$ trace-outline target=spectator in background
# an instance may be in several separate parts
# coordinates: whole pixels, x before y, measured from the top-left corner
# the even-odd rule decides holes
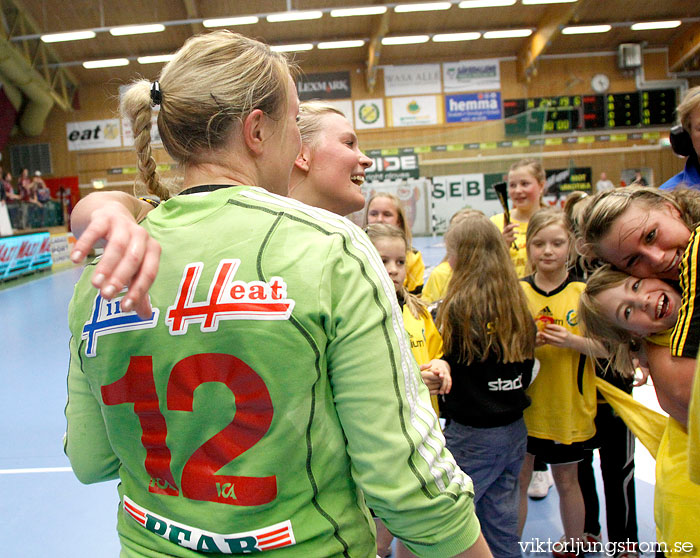
[[[32,188],[34,191],[38,202],[42,205],[50,201],[51,195],[50,189],[48,187],[45,182],[41,177],[41,171],[36,170],[34,177],[32,181]]]
[[[671,133],[672,147],[677,154],[686,156],[687,158],[684,170],[663,183],[659,188],[663,190],[671,190],[680,185],[689,188],[700,189],[700,164],[699,160],[700,152],[700,85],[688,90],[676,110],[682,130],[673,129]]]
[[[642,174],[641,171],[637,170],[635,172],[635,176],[633,180],[630,184],[630,185],[637,186],[646,186],[650,185],[648,183]]]
[[[21,198],[21,196],[15,192],[12,182],[12,174],[8,171],[4,176],[2,180],[2,187],[6,201],[12,202],[15,201],[19,201]]]
[[[38,206],[40,205],[37,198],[36,188],[34,181],[30,178],[28,169],[24,168],[18,182],[19,190],[21,201],[34,204]]]
[[[609,180],[605,172],[601,172],[600,177],[596,184],[596,192],[611,190],[615,187],[612,181]]]
[[[20,177],[18,179],[18,188],[20,197],[22,201],[28,201],[31,196],[31,187],[32,181],[29,175],[29,170],[26,168],[24,168],[21,173]]]

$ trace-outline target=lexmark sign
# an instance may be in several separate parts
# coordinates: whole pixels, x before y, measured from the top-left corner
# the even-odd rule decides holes
[[[334,72],[327,73],[309,74],[302,76],[297,79],[297,89],[300,100],[321,99],[342,99],[351,97],[350,72],[346,71]]]

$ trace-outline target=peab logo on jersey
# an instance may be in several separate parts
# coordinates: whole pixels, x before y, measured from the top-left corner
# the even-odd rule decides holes
[[[180,546],[201,552],[229,554],[244,554],[263,551],[297,544],[290,520],[249,532],[230,534],[222,534],[206,531],[176,522],[153,513],[124,496],[123,501],[123,511],[149,531]]]
[[[151,328],[155,327],[158,321],[159,310],[155,308],[149,319],[142,319],[134,311],[124,312],[121,308],[121,297],[108,301],[98,294],[94,302],[90,319],[85,324],[83,328],[81,338],[87,340],[85,352],[86,356],[93,357],[97,355],[97,341],[100,336],[124,331]]]
[[[225,259],[220,261],[205,302],[194,302],[194,295],[204,266],[202,262],[188,264],[185,268],[174,305],[168,308],[165,322],[169,327],[170,333],[174,335],[182,335],[186,333],[189,324],[199,322],[201,331],[206,332],[215,331],[218,327],[219,320],[243,319],[264,320],[288,320],[295,305],[295,300],[287,299],[287,285],[281,277],[272,277],[268,282],[260,281],[247,282],[233,279],[241,263],[241,259]]]

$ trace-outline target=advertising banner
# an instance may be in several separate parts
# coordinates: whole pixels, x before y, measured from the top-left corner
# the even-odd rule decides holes
[[[50,246],[50,237],[48,231],[0,238],[0,281],[52,267],[52,258]]]
[[[333,106],[337,109],[341,111],[348,120],[354,128],[354,121],[353,106],[352,101],[348,99],[349,100],[334,100],[324,101],[328,104]]]
[[[400,97],[395,97],[391,99],[392,115],[392,126],[397,127],[425,125],[432,125],[440,123],[438,113],[438,97],[433,95],[426,95],[424,96]]]
[[[124,147],[133,146],[134,142],[133,132],[130,121],[126,118],[121,118],[122,142]],[[160,144],[162,143],[157,124],[158,113],[157,112],[153,114],[151,121],[151,144]]]
[[[441,93],[440,70],[440,64],[425,64],[421,65],[412,65],[388,66],[384,67],[384,74],[385,96],[415,95],[435,93]]]
[[[347,99],[351,98],[350,71],[340,71],[338,72],[333,72],[309,74],[302,75],[297,78],[297,84],[298,96],[301,101],[313,99]]]
[[[482,60],[473,60],[447,63],[443,63],[443,84],[445,92],[470,91],[481,91],[501,88],[500,77],[500,68],[498,59],[486,59]]]
[[[366,99],[354,101],[355,128],[360,129],[381,128],[386,127],[384,107],[384,100],[380,98],[376,99]]]
[[[564,169],[550,169],[546,170],[545,200],[552,205],[552,202],[559,202],[562,197],[565,198],[571,191],[581,191],[592,194],[592,171],[590,167],[571,167]]]
[[[376,181],[398,179],[418,178],[420,174],[417,154],[409,154],[383,155],[381,151],[367,151],[366,155],[373,160],[373,165],[365,171],[366,181]]]
[[[67,263],[72,263],[69,256],[72,249],[75,244],[76,240],[72,233],[68,233],[66,234],[52,235],[50,238],[50,249],[53,262],[56,265]]]
[[[407,179],[373,180],[365,182],[362,189],[366,202],[374,195],[378,193],[388,193],[398,196],[406,216],[407,224],[411,230],[413,235],[430,235],[430,224],[429,197],[430,179],[424,178],[409,178]],[[360,210],[347,217],[359,226],[363,226],[364,210]]]
[[[98,120],[66,123],[66,137],[69,151],[74,151],[107,148],[121,147],[121,143],[120,124],[119,119],[109,119],[107,120]]]
[[[479,93],[448,95],[445,96],[445,108],[446,122],[470,122],[492,120],[501,120],[503,117],[500,92],[483,92]]]
[[[486,174],[473,174],[438,176],[432,178],[431,200],[432,210],[432,225],[434,233],[445,233],[450,219],[454,213],[463,208],[470,208],[479,210],[489,216],[502,212],[501,206],[497,199],[489,199],[492,197],[486,195]],[[489,186],[499,180],[492,180],[489,175]]]

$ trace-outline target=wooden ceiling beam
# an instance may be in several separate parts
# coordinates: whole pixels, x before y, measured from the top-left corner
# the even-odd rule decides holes
[[[560,34],[560,28],[573,20],[577,12],[581,10],[587,0],[580,0],[579,2],[556,5],[552,5],[544,11],[543,17],[538,24],[537,30],[532,34],[526,44],[517,56],[516,67],[518,81],[523,82],[529,81],[533,73],[538,59],[548,48],[554,38]]]
[[[200,17],[195,1],[196,0],[183,0],[187,15],[187,19],[199,19]],[[198,34],[205,30],[204,26],[199,23],[191,23],[190,26],[193,34]]]
[[[682,71],[686,65],[692,61],[694,57],[700,53],[700,23],[696,23],[691,26],[669,45],[668,53],[669,59],[669,67],[671,72]]]
[[[376,85],[376,79],[381,52],[382,40],[386,35],[389,28],[390,12],[386,11],[380,18],[369,44],[368,53],[368,57],[366,63],[366,85],[368,93],[373,93]]]

